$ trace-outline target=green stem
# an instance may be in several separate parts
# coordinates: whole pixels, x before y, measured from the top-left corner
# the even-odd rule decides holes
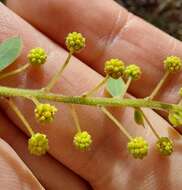
[[[159,138],[160,140],[160,137],[157,132],[154,128],[150,121],[149,120],[146,115],[143,111],[143,110],[139,108],[142,113],[145,120],[148,124],[150,128],[158,140]]]
[[[109,77],[110,76],[107,76],[97,84],[94,88],[87,92],[83,93],[82,97],[83,95],[83,97],[87,97],[92,95],[100,89],[107,81]]]
[[[26,97],[31,100],[32,100],[32,101],[36,106],[40,104],[40,103],[37,98],[30,96],[32,97]]]
[[[27,64],[26,64],[19,68],[15,70],[11,71],[7,73],[5,73],[1,75],[0,74],[0,79],[3,79],[7,77],[15,75],[27,69],[30,65],[28,62]]]
[[[133,78],[129,77],[126,83],[124,91],[121,97],[119,98],[123,98],[125,95],[131,83],[132,79]]]
[[[47,85],[47,86],[42,89],[43,90],[47,92],[51,90],[58,80],[66,67],[68,64],[71,58],[72,54],[72,52],[69,52],[68,56],[67,57],[65,62],[58,71],[52,78]]]
[[[143,99],[132,99],[124,98],[126,99],[114,98],[93,97],[89,97],[73,96],[66,96],[54,93],[50,93],[39,90],[21,89],[17,88],[7,87],[0,86],[0,96],[9,97],[17,97],[15,96],[27,98],[28,96],[36,98],[39,100],[41,99],[48,100],[58,102],[73,104],[89,105],[96,106],[115,106],[120,107],[118,106],[131,107],[146,107],[158,110],[170,111],[172,109],[177,109],[182,110],[182,106],[174,104],[170,104],[158,101],[149,100]]]
[[[8,102],[10,106],[22,122],[27,129],[31,136],[35,134],[34,133],[30,125],[21,112],[13,101],[14,100],[8,99]]]
[[[70,108],[71,106],[71,114],[73,118],[74,122],[78,132],[81,132],[81,127],[80,126],[78,117],[75,109],[74,105],[71,104]]]
[[[132,137],[122,125],[108,110],[104,107],[101,107],[102,112],[107,115],[108,118],[113,121],[116,125],[123,133],[130,141],[132,138]]]
[[[153,91],[150,96],[145,99],[149,99],[152,100],[157,94],[164,83],[169,75],[169,73],[167,70],[166,72],[162,78]]]

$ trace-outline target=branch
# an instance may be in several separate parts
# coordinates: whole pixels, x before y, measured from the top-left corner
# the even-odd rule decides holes
[[[39,99],[43,99],[52,101],[65,103],[72,104],[78,104],[96,106],[112,106],[123,107],[121,106],[128,107],[141,107],[152,108],[152,109],[168,111],[172,109],[182,110],[182,106],[180,105],[170,104],[162,102],[144,99],[131,99],[125,98],[127,99],[113,98],[93,97],[72,96],[66,96],[54,93],[51,93],[45,92],[41,90],[36,90],[24,89],[8,87],[0,86],[0,96],[9,97],[22,97],[26,98],[33,97]]]

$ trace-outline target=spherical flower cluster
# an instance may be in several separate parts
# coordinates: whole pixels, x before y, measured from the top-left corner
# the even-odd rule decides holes
[[[92,142],[92,140],[91,135],[86,131],[82,131],[84,132],[77,132],[75,136],[74,137],[73,142],[76,148],[80,149],[81,150],[87,150],[90,146]]]
[[[162,137],[157,141],[156,146],[157,149],[162,155],[167,156],[171,155],[173,151],[173,142],[167,137]]]
[[[142,159],[147,155],[149,146],[148,147],[148,143],[141,137],[134,137],[136,138],[132,138],[129,142],[127,146],[128,148],[129,153],[133,155],[133,157],[138,159]]]
[[[116,79],[120,78],[123,74],[125,68],[124,63],[124,62],[118,59],[111,59],[105,62],[105,66],[104,70],[106,74],[115,79]]]
[[[181,126],[182,124],[182,111],[180,110],[173,110],[169,112],[168,118],[171,124],[176,127],[179,126]]]
[[[131,77],[134,81],[135,80],[139,79],[141,75],[141,71],[140,67],[134,64],[130,64],[132,65],[127,66],[124,72],[124,73],[127,77]]]
[[[174,72],[179,71],[182,67],[182,62],[180,58],[176,56],[168,56],[164,61],[164,66],[166,70],[170,72]]]
[[[27,57],[29,61],[29,63],[31,63],[33,65],[40,65],[45,63],[47,58],[47,55],[44,49],[40,48],[33,48],[35,49],[31,49],[28,54]]]
[[[83,37],[81,33],[75,32],[71,32],[71,34],[70,32],[66,38],[66,43],[65,41],[68,50],[73,53],[76,52],[80,51],[81,49],[85,47],[85,43],[86,39]]]
[[[57,108],[55,106],[48,104],[44,104],[40,103],[42,104],[38,104],[35,109],[34,111],[36,119],[40,122],[43,123],[51,122],[54,118],[56,111],[57,113]]]
[[[44,155],[47,151],[49,147],[48,144],[48,140],[46,136],[46,135],[39,133],[37,133],[33,135],[32,136],[28,141],[28,149],[31,154],[38,156]]]
[[[179,90],[179,92],[178,92],[181,97],[182,97],[182,86]]]

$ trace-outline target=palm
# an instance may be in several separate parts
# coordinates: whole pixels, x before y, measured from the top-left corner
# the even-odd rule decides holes
[[[143,70],[143,74],[142,79],[131,87],[130,92],[137,97],[143,97],[148,95],[162,74],[162,67],[161,60],[167,55],[173,54],[180,55],[181,44],[177,41],[130,14],[113,2],[109,0],[99,1],[94,0],[90,3],[85,2],[80,0],[76,1],[71,0],[67,1],[36,1],[28,1],[9,0],[7,5],[44,33],[42,34],[18,17],[13,15],[8,9],[0,5],[1,12],[0,21],[2,28],[2,33],[0,37],[3,40],[6,36],[20,34],[24,40],[25,46],[25,51],[21,58],[17,61],[17,64],[24,63],[26,51],[33,46],[40,46],[45,48],[48,52],[50,57],[47,63],[42,70],[29,70],[26,74],[26,81],[23,75],[8,81],[3,81],[3,84],[18,86],[26,88],[38,88],[45,84],[55,72],[52,68],[58,68],[65,58],[67,54],[61,46],[64,46],[64,38],[68,32],[76,30],[82,32],[87,38],[87,48],[79,55],[80,60],[73,58],[64,76],[54,90],[60,92],[67,94],[80,94],[89,89],[100,80],[103,68],[102,64],[107,58],[116,57],[121,58],[128,63],[135,63],[141,66]],[[51,154],[39,159],[30,157],[26,151],[25,138],[17,128],[9,127],[10,123],[3,114],[2,119],[2,125],[3,127],[2,138],[12,145],[19,155],[29,166],[45,187],[47,189],[89,189],[89,186],[85,183],[84,179],[88,181],[92,188],[98,190],[103,189],[110,190],[129,189],[180,189],[181,185],[180,175],[182,168],[180,164],[180,141],[179,134],[159,115],[150,110],[145,110],[149,118],[156,128],[163,136],[167,135],[172,136],[176,143],[176,149],[173,155],[169,158],[162,158],[151,149],[149,157],[142,161],[134,160],[127,154],[126,145],[126,139],[114,125],[97,109],[79,106],[77,108],[82,127],[88,129],[92,134],[94,138],[94,143],[91,151],[85,153],[81,153],[74,149],[71,142],[75,129],[66,105],[60,105],[60,111],[56,120],[53,125],[37,129],[46,133],[50,140]],[[118,110],[112,110],[133,135],[144,135],[153,146],[155,139],[149,129],[143,129],[135,124],[132,117],[133,113],[132,109],[126,109],[122,111]],[[166,101],[177,102],[177,91],[180,86],[181,76],[179,75],[169,81],[158,98]],[[32,115],[33,111],[32,105],[17,101],[18,106],[24,111],[26,117],[36,126],[35,122]],[[22,128],[21,124],[9,110],[5,109],[6,105],[2,104],[2,107],[15,126]],[[37,184],[34,178],[30,178],[25,182],[28,184]],[[47,35],[56,42],[60,44],[60,46],[55,45],[52,41],[45,37]],[[83,179],[80,179],[76,174],[79,174]],[[92,69],[86,66],[86,64],[92,67]],[[72,169],[72,172],[66,168]],[[18,140],[14,140],[15,136]],[[60,179],[64,179],[61,183]]]

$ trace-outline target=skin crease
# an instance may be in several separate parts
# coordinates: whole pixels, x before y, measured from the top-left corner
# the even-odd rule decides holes
[[[150,110],[146,110],[149,118],[161,135],[168,135],[175,140],[176,145],[174,154],[168,158],[162,158],[151,148],[150,154],[145,160],[141,161],[135,160],[129,156],[126,150],[126,138],[120,133],[118,129],[114,127],[100,111],[93,108],[89,108],[85,106],[79,106],[78,112],[81,124],[85,128],[91,133],[94,139],[94,143],[92,149],[87,153],[80,153],[73,148],[71,141],[74,134],[75,130],[66,106],[61,105],[56,121],[52,124],[51,128],[37,128],[46,133],[50,140],[51,149],[50,153],[58,160],[90,182],[94,189],[98,189],[115,190],[123,188],[129,190],[134,188],[141,189],[181,189],[181,184],[180,175],[182,169],[180,163],[181,156],[180,153],[181,150],[179,134],[172,129],[167,122],[158,115]],[[38,45],[44,47],[48,52],[50,56],[47,64],[41,69],[31,69],[23,76],[15,77],[9,80],[6,84],[22,87],[37,88],[45,84],[54,72],[51,67],[58,68],[67,55],[62,49],[54,44],[41,34],[36,31],[27,24],[10,12],[1,5],[1,17],[0,22],[2,26],[3,35],[0,36],[1,40],[16,33],[23,37],[25,45],[24,52],[16,65],[22,64],[25,60],[26,51],[33,46]],[[62,92],[66,94],[79,94],[90,88],[100,80],[101,76],[86,66],[81,62],[74,58],[59,82],[63,85],[57,85],[54,90]],[[133,135],[142,135],[149,140],[152,147],[155,139],[148,128],[144,130],[140,127],[136,126],[132,118],[133,113],[131,109],[126,109],[121,112],[116,109],[113,111],[127,128]],[[18,100],[17,104],[24,111],[26,116],[29,118],[31,123],[36,124],[33,118],[30,117],[33,110],[32,104]],[[17,120],[10,112],[9,115],[12,120],[18,124]],[[117,7],[115,3],[112,7]],[[39,85],[36,81],[40,81]],[[80,87],[78,90],[78,82]],[[60,63],[56,60],[61,60]]]

